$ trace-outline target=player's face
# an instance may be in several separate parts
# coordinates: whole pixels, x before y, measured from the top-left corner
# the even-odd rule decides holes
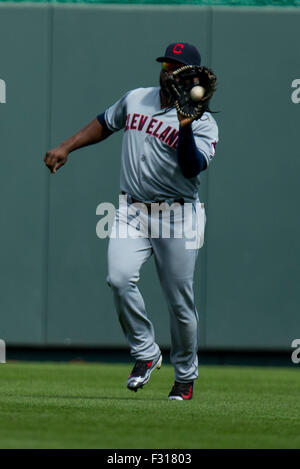
[[[169,95],[168,91],[166,88],[165,84],[168,74],[173,72],[177,69],[182,67],[185,64],[173,62],[163,62],[162,64],[162,68],[160,74],[160,83],[161,89],[164,95],[168,97]]]
[[[170,62],[163,62],[162,65],[162,71],[165,71],[169,73],[174,71],[179,68],[183,66],[184,65],[180,63]]]

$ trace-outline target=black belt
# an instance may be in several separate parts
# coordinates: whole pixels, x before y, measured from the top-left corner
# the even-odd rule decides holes
[[[130,195],[123,191],[122,190],[122,195],[126,195],[131,198],[130,199],[132,203],[142,203],[147,207],[148,211],[151,209],[151,204],[153,203],[157,203],[159,204],[164,203],[168,203],[168,201],[166,200],[160,200],[155,202],[149,203],[151,202],[144,202],[136,199]],[[173,203],[179,203],[180,205],[184,205],[185,201],[184,202],[184,198],[173,199]]]

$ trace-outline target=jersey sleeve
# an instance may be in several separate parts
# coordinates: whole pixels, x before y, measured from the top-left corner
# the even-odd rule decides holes
[[[208,166],[212,160],[215,154],[216,145],[219,140],[218,131],[218,127],[215,120],[208,114],[204,114],[202,118],[195,122],[195,126],[193,126],[193,132],[197,148],[201,151],[205,158]]]
[[[125,93],[118,101],[111,106],[105,111],[104,116],[105,122],[109,130],[113,132],[117,131],[125,127],[127,112],[127,97],[130,92]]]

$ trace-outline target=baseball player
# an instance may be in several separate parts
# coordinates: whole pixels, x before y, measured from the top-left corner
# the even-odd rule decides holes
[[[128,389],[136,391],[148,382],[152,371],[161,367],[162,355],[159,346],[155,341],[154,328],[147,314],[144,302],[137,285],[141,266],[153,255],[161,285],[166,298],[170,317],[171,345],[170,359],[174,368],[175,380],[168,397],[171,400],[190,400],[193,396],[193,385],[198,376],[198,316],[194,301],[193,280],[196,258],[199,249],[202,245],[206,219],[204,207],[198,198],[199,176],[208,166],[213,158],[218,137],[218,127],[210,112],[206,111],[199,119],[184,116],[176,111],[173,98],[165,84],[169,73],[185,65],[200,65],[201,57],[196,47],[187,43],[172,43],[166,49],[165,54],[156,60],[162,64],[159,87],[140,88],[129,91],[103,113],[99,115],[84,128],[54,149],[47,152],[44,162],[53,174],[66,163],[69,153],[79,148],[102,141],[113,133],[123,129],[123,138],[120,183],[121,193],[125,199],[116,214],[114,233],[119,233],[121,228],[131,225],[131,235],[111,235],[108,250],[108,283],[112,290],[118,317],[129,346],[131,355],[135,358],[135,364],[127,381]],[[164,223],[168,224],[171,234],[179,225],[184,227],[180,236],[164,236],[160,233]],[[132,224],[132,206],[139,209],[139,224]],[[195,234],[196,244],[190,249],[187,244],[191,239],[191,233]],[[156,232],[149,228],[154,221],[160,229]],[[170,214],[169,219],[161,215],[166,211]],[[159,205],[159,210],[153,210],[153,205]]]

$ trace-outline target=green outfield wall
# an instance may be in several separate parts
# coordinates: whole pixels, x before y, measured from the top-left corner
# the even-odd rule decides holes
[[[126,5],[130,4],[149,5],[187,5],[210,6],[241,6],[270,7],[296,7],[300,6],[300,0],[33,0],[30,2],[27,0],[13,0],[14,3],[41,3],[55,4],[59,3],[84,4],[110,4]],[[8,3],[12,0],[0,0],[0,4],[2,2]]]
[[[142,86],[157,86],[160,67],[155,61],[169,42],[180,40],[193,43],[199,47],[205,64],[211,66],[217,73],[219,85],[212,104],[220,130],[220,138],[214,161],[202,177],[200,196],[206,207],[207,221],[205,246],[200,251],[195,278],[195,288],[200,320],[200,346],[209,349],[267,349],[288,350],[293,339],[300,337],[300,253],[299,184],[300,164],[299,141],[300,103],[299,8],[219,7],[195,5],[109,5],[15,4],[0,2],[0,197],[0,337],[9,344],[99,346],[120,346],[125,344],[113,306],[111,291],[106,284],[107,265],[106,260],[107,241],[96,237],[96,206],[103,201],[118,203],[121,131],[100,144],[72,153],[66,167],[53,177],[42,164],[45,152],[81,128],[128,90]],[[156,339],[163,347],[170,344],[168,313],[152,260],[143,268],[140,286],[156,330]]]

